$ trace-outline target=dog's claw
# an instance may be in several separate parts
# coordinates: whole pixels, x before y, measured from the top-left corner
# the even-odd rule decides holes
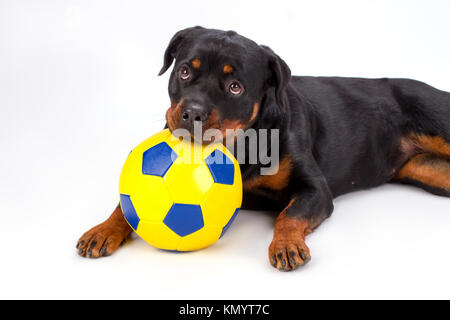
[[[302,250],[300,252],[300,256],[306,265],[306,263],[311,259],[309,255],[308,254],[304,254],[306,253]]]
[[[295,265],[295,257],[296,253],[294,251],[290,251],[289,254],[289,261],[291,265]]]
[[[272,266],[276,267],[277,261],[276,256],[274,255],[272,255]]]
[[[99,255],[101,256],[105,253],[106,249],[106,247],[104,246],[102,246],[99,251]]]

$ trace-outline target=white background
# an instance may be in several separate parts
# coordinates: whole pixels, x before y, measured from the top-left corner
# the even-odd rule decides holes
[[[286,61],[295,75],[325,75],[417,78],[443,90],[450,91],[450,5],[449,1],[197,1],[0,1],[0,294],[0,298],[194,298],[253,299],[371,298],[450,298],[450,199],[428,194],[411,186],[389,185],[340,197],[335,202],[335,213],[307,240],[313,256],[310,264],[294,273],[280,273],[268,264],[267,248],[271,240],[275,214],[242,211],[225,237],[208,249],[188,254],[173,254],[154,249],[139,239],[128,243],[109,258],[87,261],[76,254],[75,243],[84,231],[107,218],[118,202],[118,179],[121,167],[130,149],[145,138],[161,129],[164,124],[164,113],[169,104],[167,89],[168,74],[157,78],[165,48],[173,34],[180,29],[194,25],[235,30],[259,43],[268,45]]]

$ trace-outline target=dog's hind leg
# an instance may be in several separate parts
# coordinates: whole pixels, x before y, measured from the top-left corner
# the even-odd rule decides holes
[[[433,136],[435,137],[424,135],[415,135],[411,137],[411,138],[420,149],[426,152],[434,154],[446,158],[450,158],[450,142],[448,142],[443,138],[439,136]]]
[[[445,147],[439,149],[440,152],[432,153],[422,153],[414,156],[401,168],[394,179],[394,181],[416,185],[431,193],[442,196],[450,197],[450,153],[448,157],[443,153],[447,151]]]

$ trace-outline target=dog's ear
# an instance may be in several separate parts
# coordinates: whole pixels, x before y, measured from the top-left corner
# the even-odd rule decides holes
[[[197,30],[204,29],[203,27],[197,26],[178,31],[171,39],[167,48],[164,55],[164,62],[163,66],[158,75],[160,76],[160,75],[164,74],[171,65],[177,54],[179,50],[181,44],[187,37],[189,35],[194,31]]]
[[[291,71],[290,69],[283,59],[282,59],[276,54],[267,46],[261,46],[269,57],[269,70],[268,85],[276,88],[275,89],[276,98],[278,105],[282,108],[284,108],[283,97],[287,86],[291,78]]]

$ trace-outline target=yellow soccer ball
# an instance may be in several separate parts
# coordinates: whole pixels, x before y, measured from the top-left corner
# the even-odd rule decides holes
[[[140,237],[153,246],[161,249],[179,251],[192,251],[207,247],[219,240],[227,230],[237,215],[242,202],[242,179],[239,165],[236,160],[223,144],[216,143],[205,146],[176,138],[166,129],[156,134],[139,144],[129,155],[121,171],[119,186],[121,208],[128,223]]]

